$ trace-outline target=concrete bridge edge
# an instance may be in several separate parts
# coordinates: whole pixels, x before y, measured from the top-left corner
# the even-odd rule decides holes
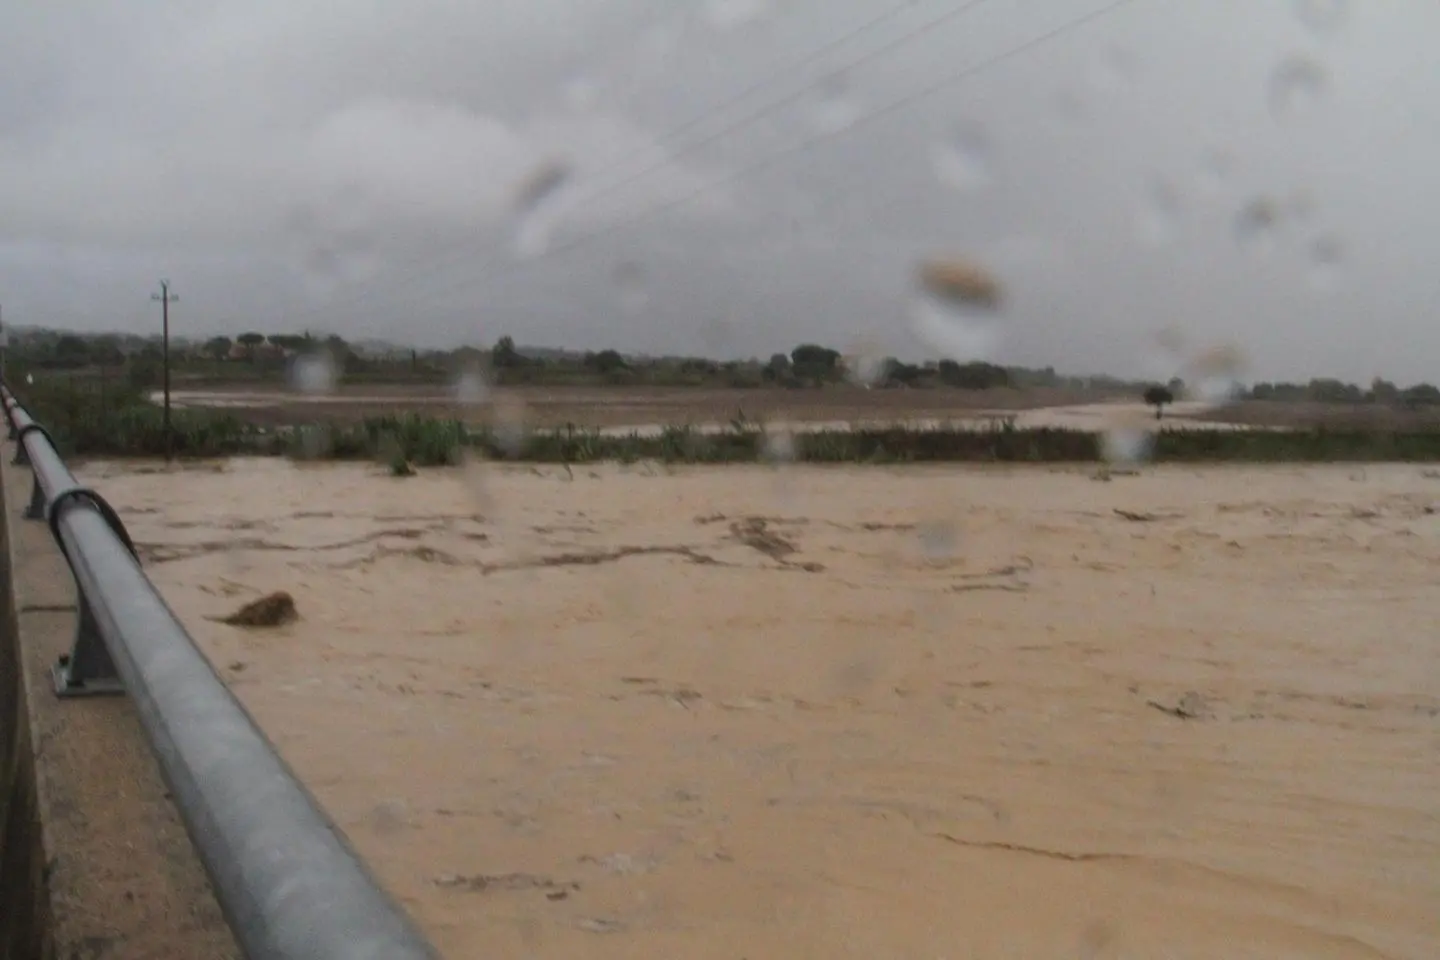
[[[162,958],[240,958],[240,954],[146,742],[131,702],[125,696],[59,700],[52,690],[49,671],[59,655],[69,651],[77,616],[74,581],[45,524],[22,519],[31,484],[29,470],[12,464],[14,443],[0,447],[0,567],[0,737],[0,898],[0,960],[158,960]]]

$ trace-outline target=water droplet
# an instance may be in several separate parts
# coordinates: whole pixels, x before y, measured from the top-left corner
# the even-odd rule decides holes
[[[812,126],[821,134],[834,134],[842,131],[854,123],[860,116],[860,112],[853,98],[848,79],[842,72],[828,76],[816,89],[815,98],[809,111]]]
[[[1186,333],[1180,328],[1171,326],[1156,331],[1154,338],[1156,345],[1170,356],[1177,360],[1184,352],[1186,348]]]
[[[1121,423],[1108,428],[1102,436],[1101,453],[1107,463],[1119,466],[1130,466],[1148,461],[1152,455],[1156,438],[1153,431],[1135,424]]]
[[[506,392],[494,395],[492,407],[493,418],[491,428],[496,444],[504,455],[513,459],[520,456],[524,450],[529,434],[526,411],[523,402],[518,398]]]
[[[1181,198],[1176,187],[1167,181],[1159,180],[1151,184],[1138,213],[1136,229],[1142,242],[1152,245],[1164,244],[1172,238],[1177,229],[1181,214]]]
[[[454,384],[454,395],[457,403],[463,406],[473,407],[482,405],[488,401],[490,394],[488,383],[482,373],[477,369],[470,369],[462,372]]]
[[[392,835],[400,832],[410,825],[409,820],[409,813],[407,805],[402,800],[389,800],[376,805],[371,812],[370,820],[372,829],[378,834],[387,835]]]
[[[998,348],[1003,333],[999,313],[1000,294],[998,282],[986,271],[965,262],[929,262],[920,269],[920,290],[911,310],[912,327],[919,338],[942,356],[959,361],[982,360],[992,357]]]
[[[626,261],[617,265],[612,272],[612,281],[616,288],[622,309],[629,314],[636,314],[643,310],[649,300],[646,275],[643,267],[632,261]]]
[[[935,148],[932,157],[932,164],[936,177],[946,187],[961,191],[971,191],[985,186],[990,180],[990,150],[983,128],[973,121],[963,121],[954,125]]]
[[[1328,74],[1324,66],[1310,57],[1297,54],[1286,58],[1272,71],[1269,93],[1269,103],[1272,116],[1278,121],[1287,121],[1295,119],[1317,104],[1323,96],[1328,85]]]
[[[321,351],[295,357],[291,365],[290,378],[292,388],[306,394],[321,395],[333,392],[338,378],[338,366],[329,352]]]
[[[1304,25],[1316,34],[1326,34],[1334,32],[1343,24],[1348,12],[1345,0],[1295,0],[1296,15]]]
[[[1273,247],[1281,213],[1279,205],[1274,200],[1267,198],[1256,198],[1245,205],[1237,214],[1234,223],[1234,231],[1237,241],[1243,249],[1256,254],[1268,252]]]
[[[514,204],[516,253],[524,259],[542,255],[549,249],[551,238],[557,219],[556,201],[572,174],[570,166],[562,161],[550,160],[537,167],[516,190]]]
[[[1185,393],[1187,398],[1208,403],[1223,403],[1235,398],[1241,389],[1239,381],[1245,370],[1247,363],[1244,353],[1239,347],[1232,344],[1223,344],[1201,352],[1190,359],[1184,370]]]
[[[1333,284],[1336,273],[1344,260],[1344,247],[1337,238],[1330,236],[1322,236],[1312,241],[1309,247],[1310,275],[1311,284],[1318,288],[1327,289]]]
[[[888,357],[880,345],[874,341],[866,340],[852,346],[843,358],[847,377],[851,382],[868,388],[881,381],[888,372]]]
[[[1241,390],[1241,385],[1235,380],[1223,377],[1215,376],[1186,381],[1185,396],[1190,400],[1210,404],[1224,404],[1236,398]]]
[[[950,520],[932,520],[920,524],[918,532],[922,553],[927,561],[933,563],[947,563],[958,554],[959,532],[957,523]]]
[[[477,450],[467,448],[461,452],[461,476],[464,487],[480,513],[488,519],[494,520],[494,502],[490,492],[487,470],[487,463],[484,456]]]
[[[796,458],[796,439],[790,428],[784,426],[766,427],[763,441],[762,454],[763,460],[773,466],[780,466],[794,462]]]

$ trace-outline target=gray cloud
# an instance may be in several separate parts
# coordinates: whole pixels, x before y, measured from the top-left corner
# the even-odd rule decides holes
[[[21,3],[0,10],[0,302],[13,323],[149,329],[149,285],[167,275],[183,295],[177,323],[199,330],[309,326],[435,344],[494,339],[763,354],[807,338],[920,353],[908,318],[917,257],[952,252],[989,264],[1008,293],[999,358],[1068,369],[1145,373],[1155,330],[1176,325],[1197,345],[1234,341],[1247,349],[1256,375],[1436,378],[1440,329],[1431,317],[1439,164],[1430,38],[1440,30],[1440,8],[1424,1],[1344,5],[1337,23],[1288,0],[1144,0],[817,144],[726,179],[1103,5],[1102,0],[990,3],[697,150],[683,147],[959,4],[924,0],[815,66],[696,128],[679,143],[684,156],[593,203],[581,202],[661,156],[656,138],[781,66],[891,7],[885,0]],[[570,172],[537,216],[516,217],[517,189],[548,164]],[[531,260],[515,259],[519,240],[548,239],[552,248],[600,231],[599,238]],[[1241,226],[1243,212],[1258,201],[1279,212],[1257,240]],[[614,282],[618,265],[636,263],[644,305]]]

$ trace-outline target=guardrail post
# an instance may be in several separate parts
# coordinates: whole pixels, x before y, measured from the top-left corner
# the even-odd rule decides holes
[[[32,491],[30,500],[23,515],[24,519],[37,521],[46,519],[46,498],[38,477],[32,477]]]
[[[61,656],[52,670],[55,691],[59,697],[74,697],[123,694],[125,690],[103,637],[91,603],[77,577],[76,583],[78,620],[74,644],[70,653]],[[58,527],[61,509],[81,503],[87,504],[101,516],[116,538],[133,557],[135,553],[134,545],[119,516],[102,496],[88,488],[74,484],[56,491],[42,509],[55,540],[73,573],[74,565]]]
[[[92,608],[81,591],[77,600],[78,619],[74,644],[70,653],[61,655],[52,670],[52,677],[56,694],[63,698],[108,695],[122,695],[125,691],[101,634]]]

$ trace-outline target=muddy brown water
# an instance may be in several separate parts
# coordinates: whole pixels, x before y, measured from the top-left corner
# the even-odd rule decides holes
[[[470,467],[393,480],[380,467],[239,460],[180,471],[91,462],[83,471],[122,511],[154,580],[222,674],[382,878],[450,957],[1105,957],[1426,958],[1440,955],[1440,701],[1439,480],[1412,466],[1154,469],[1101,482],[1085,469],[857,468]],[[274,589],[293,594],[301,620],[274,630],[242,630],[210,620]]]

